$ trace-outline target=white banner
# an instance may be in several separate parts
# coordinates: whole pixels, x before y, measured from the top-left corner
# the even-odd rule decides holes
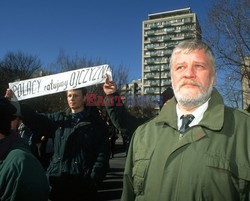
[[[97,66],[79,69],[65,72],[47,76],[39,77],[36,78],[9,83],[9,87],[14,93],[17,99],[18,100],[22,100],[36,97],[60,92],[72,89],[76,89],[78,88],[85,87],[102,83],[105,81],[105,76],[107,73],[112,80],[112,73],[111,68],[107,65],[101,65]]]

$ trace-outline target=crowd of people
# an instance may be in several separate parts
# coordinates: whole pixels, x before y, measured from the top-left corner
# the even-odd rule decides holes
[[[87,107],[84,105],[86,96],[86,88],[81,89],[71,90],[66,92],[67,94],[67,101],[69,108],[64,111],[61,111],[53,113],[43,114],[33,111],[28,105],[22,104],[17,105],[20,107],[22,123],[31,131],[33,135],[27,133],[23,139],[29,142],[33,140],[35,134],[37,139],[47,138],[53,140],[53,153],[46,171],[50,188],[49,199],[53,201],[56,200],[61,201],[66,200],[70,200],[74,201],[79,200],[95,200],[95,197],[98,185],[104,178],[109,167],[110,148],[108,132],[108,129],[105,123],[101,118],[98,111],[95,107]],[[13,92],[9,89],[6,94],[6,98],[12,98]]]
[[[114,104],[105,106],[108,117],[104,119],[97,107],[86,106],[86,88],[82,88],[66,91],[68,107],[65,111],[60,111],[52,113],[39,113],[34,111],[27,105],[10,101],[14,94],[11,90],[7,89],[5,96],[0,98],[0,170],[0,201],[23,201],[95,201],[99,184],[103,181],[109,168],[109,160],[114,157],[116,140],[119,132],[125,136],[129,146],[127,154],[123,183],[122,201],[144,200],[148,201],[183,200],[194,201],[203,200],[212,201],[219,200],[234,201],[238,200],[250,201],[250,116],[248,112],[226,106],[216,87],[216,67],[215,58],[211,49],[207,44],[199,39],[182,41],[174,49],[170,60],[172,88],[168,88],[165,93],[159,114],[152,118],[137,118],[129,113],[124,106]],[[102,87],[107,99],[118,95],[116,84],[107,77]]]

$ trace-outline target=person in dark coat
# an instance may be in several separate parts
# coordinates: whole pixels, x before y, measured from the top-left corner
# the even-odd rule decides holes
[[[114,158],[115,150],[115,145],[116,141],[118,138],[117,131],[116,127],[115,127],[110,119],[107,119],[107,122],[109,134],[110,150],[111,151],[110,158]]]
[[[171,87],[167,87],[166,90],[165,89],[161,95],[160,109],[162,109],[163,105],[174,96],[174,93],[172,88]]]
[[[106,104],[106,110],[113,124],[119,130],[120,130],[126,140],[123,141],[126,142],[128,148],[128,146],[129,142],[132,135],[137,128],[138,127],[149,120],[151,119],[147,117],[144,117],[138,118],[129,113],[125,106],[119,102],[120,100],[116,98],[120,96],[118,92],[117,91],[117,86],[115,82],[110,80],[108,75],[106,75],[106,79],[104,84],[103,85],[103,90],[106,95],[106,101],[110,101],[108,100],[111,99],[114,101],[114,104]],[[160,106],[161,110],[162,106],[174,96],[173,89],[169,86],[161,95]]]
[[[54,152],[47,171],[51,187],[50,200],[55,201],[84,201],[82,200],[90,201],[94,199],[98,184],[104,179],[109,166],[109,160],[110,150],[108,136],[106,129],[98,112],[95,107],[85,107],[86,90],[84,89],[67,90],[67,100],[69,108],[65,111],[45,114],[40,114],[33,111],[25,105],[21,105],[21,111],[24,123],[30,128],[49,135],[48,137],[53,139],[54,143]]]
[[[12,106],[8,100],[2,97],[0,97],[0,162],[0,200],[3,201],[11,200],[12,201],[47,201],[49,193],[49,186],[47,178],[44,170],[40,163],[30,151],[27,143],[21,138],[19,134],[11,130],[11,121],[13,120],[16,110],[14,106]]]

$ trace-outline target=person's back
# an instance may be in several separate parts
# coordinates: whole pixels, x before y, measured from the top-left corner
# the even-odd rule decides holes
[[[48,181],[43,168],[40,163],[30,151],[28,145],[21,139],[15,142],[11,147],[6,156],[0,163],[0,197],[2,201],[8,200],[15,201],[48,201],[49,188]]]

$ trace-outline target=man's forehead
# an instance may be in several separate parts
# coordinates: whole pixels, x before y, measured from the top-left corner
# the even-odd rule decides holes
[[[174,54],[179,55],[181,54],[184,55],[182,54],[186,55],[193,54],[197,54],[197,53],[206,55],[206,53],[204,49],[182,49],[178,51]]]
[[[73,90],[69,90],[68,89],[67,94],[77,94],[81,93],[81,90],[77,89],[71,89]]]
[[[190,59],[195,60],[197,62],[204,62],[210,59],[209,58],[208,56],[204,51],[200,50],[196,50],[192,51],[182,51],[175,54],[174,59],[173,58],[174,63],[183,63],[189,60]]]

